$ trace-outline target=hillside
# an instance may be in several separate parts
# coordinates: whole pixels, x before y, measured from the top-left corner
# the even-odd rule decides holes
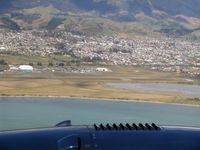
[[[55,29],[64,30],[68,30],[74,32],[88,34],[100,34],[104,33],[109,34],[118,32],[129,33],[134,33],[146,35],[154,33],[163,33],[169,35],[176,35],[181,36],[192,33],[195,29],[200,27],[200,0],[163,0],[165,1],[157,0],[83,0],[85,1],[77,0],[37,0],[39,1],[31,0],[1,0],[0,5],[0,16],[8,18],[14,24],[23,29],[43,28],[51,30]]]

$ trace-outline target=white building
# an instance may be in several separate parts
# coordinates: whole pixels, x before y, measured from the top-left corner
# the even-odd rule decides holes
[[[19,67],[19,71],[24,72],[33,72],[33,67],[29,65],[20,65]]]
[[[8,70],[13,71],[18,71],[19,69],[19,68],[12,65],[9,65],[9,67],[10,69]]]
[[[0,50],[5,50],[6,48],[2,46],[1,45]]]
[[[109,69],[105,68],[96,68],[96,71],[101,72],[106,72],[111,71]]]

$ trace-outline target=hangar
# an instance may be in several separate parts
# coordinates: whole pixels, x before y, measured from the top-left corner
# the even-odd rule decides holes
[[[33,72],[33,67],[29,65],[20,65],[19,67],[19,71],[24,72]]]

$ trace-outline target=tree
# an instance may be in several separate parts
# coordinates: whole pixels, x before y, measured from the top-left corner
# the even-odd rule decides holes
[[[33,63],[29,63],[30,66],[34,66],[34,64]]]
[[[60,50],[64,50],[65,48],[65,44],[63,43],[57,43],[55,46],[56,48]]]
[[[48,67],[53,67],[55,65],[51,62],[49,62]]]
[[[59,63],[59,65],[58,63],[59,67],[64,67],[66,65],[63,63]]]
[[[40,62],[37,63],[38,66],[42,66],[42,63]]]
[[[0,71],[8,70],[9,68],[8,63],[3,59],[1,60],[0,61]]]
[[[8,63],[3,59],[1,60],[0,61],[0,65],[8,65]]]

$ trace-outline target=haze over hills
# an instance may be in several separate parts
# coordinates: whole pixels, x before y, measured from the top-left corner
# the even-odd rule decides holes
[[[98,33],[104,33],[109,34],[115,32],[119,32],[134,33],[146,35],[150,33],[165,33],[169,35],[179,35],[192,34],[199,30],[200,24],[200,0],[116,0],[45,0],[1,0],[0,5],[0,11],[2,19],[0,21],[0,27],[19,30],[20,29],[26,29],[43,28],[52,30],[53,29],[65,30],[80,33],[89,33],[93,34]]]

